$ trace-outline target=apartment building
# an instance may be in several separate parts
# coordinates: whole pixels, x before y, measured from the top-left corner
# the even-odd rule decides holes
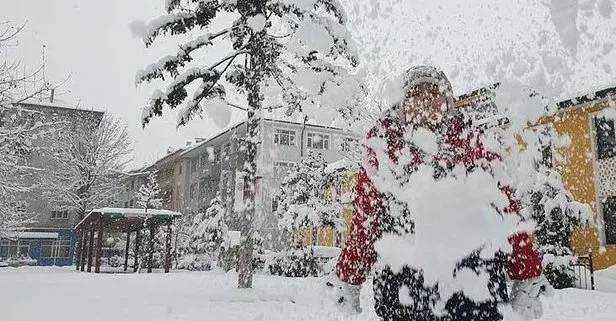
[[[258,217],[257,223],[258,231],[264,239],[267,247],[281,247],[280,234],[277,224],[278,219],[272,213],[276,205],[273,200],[283,179],[287,173],[296,163],[300,162],[308,149],[321,153],[328,162],[332,163],[345,158],[359,141],[359,137],[353,133],[336,128],[309,123],[306,124],[272,119],[262,119],[260,123],[260,142],[257,153],[257,181],[255,206]],[[173,210],[189,215],[205,210],[218,191],[228,208],[237,210],[244,198],[245,190],[242,174],[246,153],[242,150],[241,140],[247,133],[246,123],[242,122],[209,139],[200,141],[182,152],[175,166],[176,180]],[[229,222],[230,230],[239,229],[239,220],[232,215]]]
[[[66,210],[55,210],[47,198],[38,190],[24,194],[23,198],[26,204],[26,212],[34,214],[34,222],[28,225],[26,230],[18,235],[16,239],[9,239],[0,240],[0,258],[9,258],[32,259],[31,264],[42,265],[71,265],[73,261],[73,256],[76,237],[73,228],[78,221],[77,213]],[[104,112],[72,108],[60,102],[31,100],[18,104],[22,111],[19,116],[28,118],[27,121],[34,123],[39,122],[50,125],[45,129],[59,132],[74,132],[83,135],[91,134],[98,126],[104,114]],[[28,165],[45,170],[54,170],[49,167],[49,160],[45,153],[33,152],[28,159]],[[53,135],[40,135],[33,141],[33,145],[43,149],[52,144]]]

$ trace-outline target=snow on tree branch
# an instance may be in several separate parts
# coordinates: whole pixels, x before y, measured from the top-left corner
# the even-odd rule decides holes
[[[185,102],[185,107],[178,115],[178,125],[185,124],[198,114],[214,115],[204,109],[220,106],[219,102],[210,105],[209,101],[226,99],[226,83],[230,83],[238,93],[247,97],[247,136],[243,141],[246,160],[244,167],[244,183],[247,189],[246,204],[239,216],[243,218],[241,223],[242,243],[239,256],[238,271],[238,283],[240,287],[250,287],[252,278],[252,247],[256,229],[255,222],[263,221],[255,215],[254,197],[256,182],[256,153],[260,135],[258,122],[264,110],[287,105],[290,113],[297,110],[325,114],[325,110],[333,110],[329,115],[335,114],[338,106],[351,102],[346,93],[330,94],[342,88],[343,78],[352,78],[351,74],[343,71],[356,65],[358,61],[348,34],[345,30],[346,16],[338,1],[328,0],[310,1],[252,0],[226,1],[173,1],[166,3],[166,8],[172,12],[151,22],[149,26],[133,24],[133,30],[143,38],[147,48],[156,37],[162,34],[184,34],[196,28],[208,29],[221,12],[225,14],[223,30],[229,30],[224,37],[218,37],[206,46],[213,48],[211,53],[228,50],[229,45],[236,51],[230,55],[216,57],[214,65],[205,67],[197,61],[186,61],[186,65],[177,63],[174,57],[164,58],[146,71],[138,74],[139,78],[145,81],[162,77],[163,69],[174,79],[164,92],[157,89],[143,112],[142,122],[144,127],[154,115],[161,116],[165,105],[173,109]],[[202,83],[190,95],[189,90],[195,89],[189,84],[200,78]],[[320,99],[325,96],[329,98],[326,104],[321,104]],[[336,97],[347,101],[337,105]],[[228,20],[227,13],[233,14],[236,18]]]

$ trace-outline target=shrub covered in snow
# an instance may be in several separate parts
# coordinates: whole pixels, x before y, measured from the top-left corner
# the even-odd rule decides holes
[[[571,194],[564,188],[560,174],[555,170],[544,167],[537,172],[537,180],[527,192],[524,200],[527,204],[528,215],[537,223],[535,238],[544,267],[544,273],[554,287],[560,289],[574,286],[576,279],[572,264],[576,261],[571,245],[571,237],[574,229],[586,223],[592,216],[592,209],[587,205],[576,202]]]
[[[341,250],[341,248],[317,246],[313,246],[305,248],[288,250],[277,253],[266,255],[265,268],[269,274],[290,277],[298,277],[321,276],[326,275],[332,272]]]
[[[271,255],[266,262],[265,265],[269,273],[273,275],[292,277],[298,277],[319,276],[319,267],[312,251],[300,249],[298,250],[288,250]]]
[[[185,268],[191,270],[211,270],[219,259],[220,252],[228,233],[228,228],[226,224],[226,216],[227,210],[221,201],[220,193],[211,202],[205,213],[198,213],[193,218],[191,224],[186,233],[186,240],[181,242],[184,247],[183,251],[184,255],[178,264],[178,268]]]
[[[321,154],[308,150],[306,157],[290,171],[283,181],[276,197],[278,205],[275,212],[278,216],[280,229],[294,234],[303,228],[315,228],[323,226],[331,227],[342,233],[341,197],[332,192],[331,187],[336,179],[336,173],[326,170],[327,163]]]

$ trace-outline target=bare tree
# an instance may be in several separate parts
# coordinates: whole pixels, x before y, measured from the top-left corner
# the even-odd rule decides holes
[[[53,172],[45,177],[44,192],[52,206],[62,210],[66,209],[76,212],[79,219],[83,219],[88,212],[96,207],[107,206],[112,204],[121,191],[124,166],[130,161],[131,142],[126,125],[106,113],[99,119],[82,120],[82,126],[58,133],[56,141],[47,151],[51,161],[49,165]]]
[[[0,63],[0,238],[10,238],[15,237],[17,232],[24,228],[26,224],[32,221],[32,215],[26,211],[26,204],[22,196],[35,188],[33,176],[39,170],[27,164],[29,156],[38,149],[32,142],[39,136],[44,134],[51,129],[50,124],[35,120],[35,112],[23,108],[20,103],[25,101],[35,96],[45,94],[56,88],[48,83],[42,74],[44,64],[30,73],[20,72],[20,63],[8,61],[3,54],[8,47],[17,45],[16,37],[25,25],[17,27],[11,25],[7,22],[0,22],[0,55],[3,59]]]

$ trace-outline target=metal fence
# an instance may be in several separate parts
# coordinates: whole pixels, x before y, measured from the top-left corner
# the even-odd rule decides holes
[[[593,263],[592,252],[587,255],[583,256],[579,256],[577,261],[574,265],[574,270],[576,274],[577,279],[576,283],[576,287],[582,289],[595,290],[594,269]]]

